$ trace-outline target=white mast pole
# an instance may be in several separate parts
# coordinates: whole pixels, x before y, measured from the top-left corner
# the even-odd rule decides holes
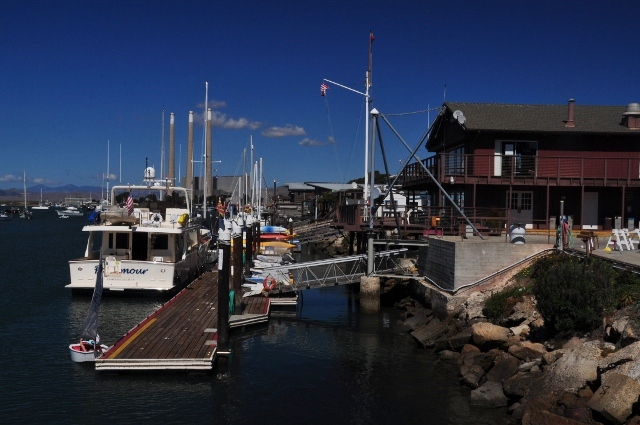
[[[110,151],[110,142],[108,139],[108,152],[107,171],[107,187],[106,196],[107,204],[109,204],[109,189],[110,171],[109,163],[110,157],[109,159]]]
[[[258,203],[259,219],[261,219],[262,205],[262,182],[263,164],[263,160],[264,159],[260,158],[260,164],[258,178],[259,176],[258,193]]]
[[[162,109],[162,121],[161,142],[161,163],[160,178],[163,179],[164,177],[164,126],[165,128],[164,121],[164,109]]]
[[[120,151],[119,156],[120,156],[119,160],[120,164],[120,170],[119,175],[120,173],[119,182],[121,185],[122,181],[122,164],[121,147],[121,142],[120,145]]]
[[[206,202],[207,192],[207,145],[206,141],[207,139],[207,129],[209,116],[208,111],[208,82],[205,82],[206,87],[205,90],[205,110],[204,117],[205,115],[204,124],[204,153],[203,162],[204,166],[203,191],[203,219],[206,220],[207,216],[207,206]]]

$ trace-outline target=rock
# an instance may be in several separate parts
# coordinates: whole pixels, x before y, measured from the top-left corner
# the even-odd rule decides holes
[[[609,374],[613,372],[620,373],[638,381],[640,381],[640,342],[636,342],[611,354],[600,361],[598,366],[601,371],[603,371],[602,380],[606,379]]]
[[[584,422],[561,416],[544,410],[540,411],[532,411],[526,412],[523,416],[522,424],[525,425],[584,425]]]
[[[520,364],[518,368],[518,371],[523,372],[531,371],[534,367],[539,365],[540,364],[540,360],[536,360],[534,361],[528,362]]]
[[[630,377],[617,373],[611,373],[590,399],[588,405],[591,409],[599,413],[613,423],[622,424],[631,415],[633,404],[637,402],[640,395],[640,383]]]
[[[530,398],[526,401],[522,419],[522,425],[560,425],[577,424],[578,422],[563,417],[560,409],[556,404],[555,396],[548,394],[543,396],[535,396]]]
[[[479,385],[484,374],[484,370],[480,366],[476,365],[464,365],[461,369],[462,376],[461,383],[472,388],[478,388]]]
[[[579,341],[568,345],[572,348],[564,349],[564,355],[549,366],[549,373],[547,374],[547,382],[550,388],[572,392],[576,392],[581,388],[585,386],[587,382],[595,381],[598,377],[597,368],[598,367],[597,354],[593,349],[586,346]]]
[[[545,365],[545,364],[548,365],[554,363],[556,360],[556,353],[555,351],[553,352],[547,352],[542,355],[542,364]]]
[[[505,320],[506,323],[520,323],[524,322],[529,323],[537,319],[539,315],[536,309],[536,301],[534,296],[529,295],[523,297],[523,301],[516,303],[513,308],[513,313],[510,314]]]
[[[411,333],[411,334],[423,347],[427,348],[433,346],[434,341],[444,334],[448,331],[448,327],[446,323],[442,322],[438,318],[433,318],[430,322],[425,325],[420,327]]]
[[[518,326],[509,328],[513,334],[517,336],[521,336],[519,335],[525,336],[529,335],[530,331],[530,327],[527,325],[523,324]]]
[[[457,362],[460,357],[460,353],[454,351],[448,350],[444,350],[439,352],[439,359],[446,362],[457,363]]]
[[[487,381],[502,383],[505,380],[513,376],[518,372],[519,360],[508,353],[503,353],[495,358],[493,367],[486,374]]]
[[[421,310],[415,315],[406,319],[403,325],[411,331],[414,331],[420,327],[424,326],[430,321],[433,316],[429,315],[425,311]]]
[[[507,328],[499,326],[486,322],[472,324],[472,339],[474,344],[483,350],[487,350],[496,347],[506,347],[508,339],[511,331]]]
[[[471,391],[471,405],[486,407],[490,408],[507,407],[507,398],[504,393],[501,384],[496,382],[488,381],[483,384],[483,385],[476,389]]]
[[[543,344],[537,343],[533,343],[529,341],[523,341],[509,347],[508,352],[517,358],[524,361],[528,361],[541,358],[547,351]]]
[[[628,345],[639,340],[638,331],[635,326],[633,321],[630,321],[624,328],[621,337],[621,345],[624,346]]]
[[[470,344],[465,344],[460,352],[460,357],[458,361],[458,364],[463,365],[466,361],[467,357],[471,358],[476,354],[482,352],[475,346]]]
[[[458,350],[462,348],[466,344],[470,343],[472,336],[472,328],[468,327],[456,334],[449,338],[449,345],[450,349],[454,350]]]
[[[546,384],[543,379],[544,375],[542,374],[535,374],[519,372],[503,382],[503,388],[506,395],[511,398],[514,397],[524,397],[530,395],[530,394],[543,393],[547,388]]]

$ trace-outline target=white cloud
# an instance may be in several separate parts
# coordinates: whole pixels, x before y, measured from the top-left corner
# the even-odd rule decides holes
[[[212,110],[225,108],[227,105],[226,101],[212,99],[208,101],[207,107],[212,109]],[[203,102],[199,104],[196,106],[199,108],[205,109],[205,103]]]
[[[335,141],[333,137],[329,137],[326,141],[322,141],[306,138],[297,143],[301,146],[324,146],[328,145],[335,144]]]
[[[60,182],[53,180],[52,180],[45,178],[34,178],[33,181],[34,184],[48,185],[57,184]]]
[[[2,176],[0,178],[0,182],[12,182],[21,181],[24,179],[20,176],[16,176],[9,174],[8,175]]]
[[[229,129],[243,129],[247,128],[253,130],[257,129],[261,126],[261,122],[251,121],[246,118],[242,118],[236,119],[230,118],[225,114],[218,111],[212,111],[212,126]]]
[[[103,179],[106,181],[116,181],[118,180],[118,176],[115,174],[110,174],[108,175],[105,173],[101,174],[94,174],[93,177],[94,179],[99,181],[103,181]]]
[[[305,131],[302,127],[296,126],[290,125],[292,124],[288,124],[284,127],[271,127],[267,129],[263,130],[261,134],[266,137],[273,138],[279,137],[294,136],[302,136],[307,135]]]

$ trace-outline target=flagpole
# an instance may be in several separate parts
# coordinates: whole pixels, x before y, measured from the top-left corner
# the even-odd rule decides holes
[[[364,177],[363,199],[366,201],[368,199],[369,189],[369,164],[370,160],[369,155],[369,116],[371,100],[370,92],[371,82],[372,50],[371,48],[374,37],[370,30],[368,58],[368,64],[365,76],[365,91],[364,93],[325,78],[322,80],[327,82],[356,93],[365,96],[366,107],[365,124],[365,134]],[[368,217],[371,206],[365,210],[365,219]],[[321,86],[321,94],[325,95],[325,89]],[[374,182],[372,177],[371,187],[373,187]],[[375,164],[371,164],[373,170]]]

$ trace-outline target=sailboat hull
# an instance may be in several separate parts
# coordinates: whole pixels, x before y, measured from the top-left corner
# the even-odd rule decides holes
[[[95,350],[90,347],[87,351],[83,351],[80,347],[80,343],[70,344],[69,347],[70,352],[71,360],[75,362],[95,362],[95,359],[101,356],[109,347],[103,344],[100,345],[101,350]]]

